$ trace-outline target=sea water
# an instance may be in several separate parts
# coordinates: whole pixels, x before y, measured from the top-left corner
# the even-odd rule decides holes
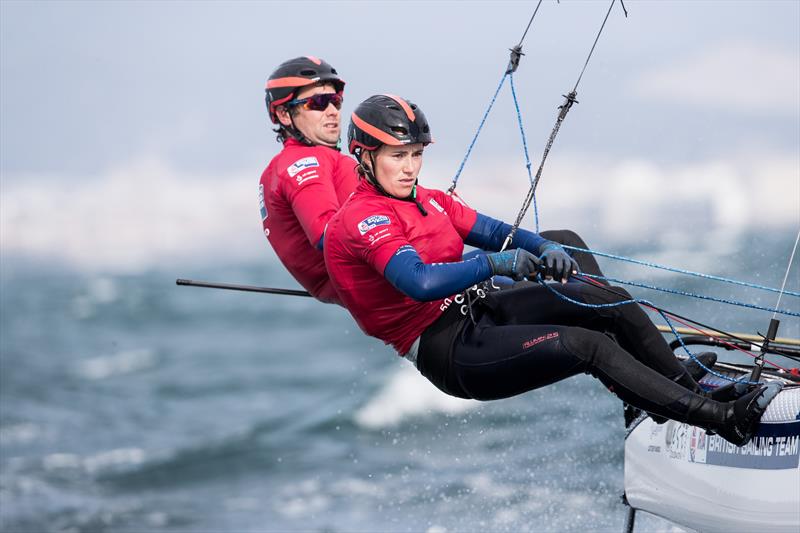
[[[621,402],[590,377],[580,376],[510,399],[483,403],[444,396],[381,342],[364,336],[344,310],[309,299],[175,286],[176,277],[296,287],[279,265],[252,262],[230,265],[169,267],[131,274],[93,274],[6,255],[0,275],[0,531],[510,531],[621,531],[626,509],[622,504],[624,427]],[[731,330],[765,331],[771,314],[634,289],[633,293],[697,319]],[[750,252],[764,237],[753,235],[737,255],[725,257],[714,273],[751,280],[782,279],[784,264]],[[638,272],[638,280],[773,306],[777,296],[660,273]],[[681,531],[664,520],[639,513],[638,531]],[[780,336],[799,336],[798,319],[784,316]],[[772,243],[786,255],[795,236],[789,231]],[[604,262],[617,276],[630,278],[631,270]],[[784,297],[783,308],[799,310],[798,300]],[[788,285],[798,291],[796,269]]]

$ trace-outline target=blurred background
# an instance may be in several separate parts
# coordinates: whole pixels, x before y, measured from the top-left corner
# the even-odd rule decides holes
[[[347,82],[342,125],[359,101],[378,92],[405,95],[426,111],[436,142],[427,149],[421,183],[442,189],[450,184],[537,2],[22,2],[0,1],[0,529],[7,531],[464,531],[538,531],[621,530],[623,428],[620,402],[589,377],[579,377],[513,399],[481,404],[444,397],[379,341],[365,337],[343,310],[306,299],[175,287],[177,277],[295,288],[261,232],[257,201],[257,179],[278,149],[263,101],[265,80],[280,61],[300,55],[318,55],[333,64]],[[537,193],[541,229],[572,228],[595,249],[775,287],[780,287],[800,223],[800,3],[793,1],[698,1],[628,2],[628,19],[616,4],[578,89],[578,99],[554,143]],[[565,94],[572,89],[610,3],[601,1],[543,2],[524,43],[525,55],[514,78],[534,170]],[[529,185],[514,105],[506,83],[459,180],[459,194],[473,207],[498,218],[513,221]],[[636,295],[724,329],[764,332],[770,313],[633,290]],[[776,295],[717,285],[606,261],[602,266],[613,276],[775,307]],[[800,320],[784,316],[779,336],[800,336]],[[638,525],[649,530],[678,530],[659,518],[643,517]],[[796,291],[800,285],[796,258],[786,286]],[[798,311],[797,299],[785,298],[781,307]],[[535,228],[532,210],[522,225]]]

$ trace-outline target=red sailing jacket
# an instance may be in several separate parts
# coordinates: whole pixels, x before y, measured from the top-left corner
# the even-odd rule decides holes
[[[358,175],[355,169],[358,162],[334,149],[323,146],[307,146],[293,139],[287,139],[282,151],[274,157],[261,176],[259,188],[259,202],[264,233],[283,264],[298,282],[316,298],[326,303],[341,303],[329,280],[322,253],[317,246],[329,220],[354,190],[358,183]]]
[[[429,214],[424,217],[413,202],[390,198],[382,194],[369,182],[362,180],[356,191],[329,222],[325,238],[325,259],[332,282],[345,306],[365,333],[394,346],[399,354],[406,354],[416,338],[446,310],[453,298],[426,302],[415,301],[396,289],[383,275],[386,266],[395,253],[403,253],[405,245],[413,245],[425,264],[461,261],[465,239],[476,222],[477,213],[441,191],[417,187],[417,198]]]

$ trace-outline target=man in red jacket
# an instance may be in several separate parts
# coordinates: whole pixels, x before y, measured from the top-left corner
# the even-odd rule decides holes
[[[316,298],[327,303],[341,303],[329,280],[322,253],[322,238],[327,222],[357,186],[356,160],[340,153],[340,111],[345,83],[330,64],[313,56],[304,56],[285,61],[270,76],[266,86],[266,101],[271,120],[276,126],[277,140],[283,144],[283,150],[273,158],[261,176],[259,188],[259,202],[264,233],[281,261],[298,282]]]

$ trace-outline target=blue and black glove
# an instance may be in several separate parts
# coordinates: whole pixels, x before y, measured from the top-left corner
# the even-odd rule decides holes
[[[487,254],[488,259],[494,275],[500,275],[510,277],[517,281],[529,278],[536,273],[542,261],[534,255],[523,249],[519,248],[517,249]]]
[[[541,245],[539,250],[540,258],[543,264],[543,274],[546,278],[550,278],[565,283],[571,274],[579,273],[578,263],[568,254],[562,246],[554,242],[550,241]]]

